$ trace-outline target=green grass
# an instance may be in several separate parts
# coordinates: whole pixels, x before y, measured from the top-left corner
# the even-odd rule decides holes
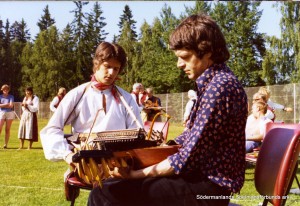
[[[37,143],[33,143],[33,150],[16,150],[19,146],[19,141],[17,137],[17,132],[19,124],[19,120],[14,120],[11,131],[11,137],[8,145],[8,149],[0,149],[0,162],[2,162],[0,169],[1,178],[0,189],[0,205],[7,206],[66,206],[71,204],[65,200],[64,191],[63,175],[69,166],[64,162],[51,162],[45,159],[40,141]],[[262,202],[262,198],[255,199],[258,195],[255,189],[253,181],[254,177],[254,167],[249,167],[246,171],[246,180],[243,189],[241,190],[240,197],[251,196],[254,198],[238,199],[236,195],[231,202],[237,203],[246,206],[251,206],[258,205],[259,202]],[[169,133],[169,139],[172,139],[183,131],[183,127],[179,124],[175,124],[171,122]],[[89,191],[81,190],[80,195],[76,200],[75,206],[86,205]],[[286,205],[300,205],[300,196],[294,195],[290,195]],[[39,120],[39,130],[43,128],[46,124],[48,120]],[[4,142],[4,131],[3,129],[0,139],[0,146],[3,146]],[[27,140],[25,143],[25,147],[29,146]],[[300,178],[300,173],[298,173],[298,177]],[[293,187],[296,187],[295,181]],[[70,131],[68,127],[67,131]]]
[[[40,140],[36,143],[33,143],[33,149],[29,150],[26,149],[20,150],[16,150],[19,146],[19,141],[17,137],[17,132],[19,124],[19,120],[14,120],[11,130],[11,137],[8,145],[8,149],[0,149],[0,162],[2,162],[0,169],[1,179],[0,188],[0,205],[11,206],[38,206],[42,205],[57,206],[65,206],[70,205],[70,202],[66,201],[64,194],[63,174],[67,170],[68,166],[65,162],[51,162],[45,159],[44,156]],[[86,205],[89,192],[82,190],[80,196],[76,201],[76,205]],[[46,124],[48,120],[39,120],[39,130],[43,128]],[[4,143],[4,131],[2,131],[0,142],[1,147]],[[28,141],[25,141],[25,149],[28,146]]]

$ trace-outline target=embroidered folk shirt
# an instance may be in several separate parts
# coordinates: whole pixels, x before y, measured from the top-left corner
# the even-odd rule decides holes
[[[70,146],[64,136],[64,126],[70,124],[72,125],[72,133],[95,133],[103,131],[129,129],[138,128],[136,121],[130,115],[123,103],[117,102],[111,91],[111,88],[101,91],[89,85],[82,97],[82,94],[88,82],[75,88],[68,92],[61,102],[60,105],[49,121],[46,127],[41,130],[40,135],[43,149],[46,159],[53,161],[63,160],[64,157],[71,152]],[[139,122],[142,124],[142,122],[138,107],[135,101],[130,94],[121,88],[117,87],[121,93]],[[106,113],[104,112],[103,103],[103,94],[105,95],[106,101]],[[76,104],[78,105],[72,113],[72,111]]]
[[[248,111],[247,106],[247,96],[242,86],[229,68],[224,64],[216,64],[205,70],[203,74],[198,77],[196,81],[197,87],[197,100],[191,114],[189,124],[187,125],[188,129],[175,139],[177,143],[182,145],[178,152],[168,157],[169,162],[174,169],[176,174],[187,173],[191,173],[196,174],[208,179],[217,184],[228,189],[234,193],[238,192],[243,187],[245,171],[245,128]]]

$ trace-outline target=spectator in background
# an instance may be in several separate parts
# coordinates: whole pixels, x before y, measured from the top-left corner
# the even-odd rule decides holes
[[[57,94],[58,95],[54,97],[50,104],[50,110],[53,112],[55,112],[62,99],[63,99],[66,94],[66,89],[64,87],[62,87],[60,88],[59,89]]]
[[[267,111],[265,115],[265,117],[266,117],[274,122],[276,117],[274,109],[271,108],[267,103],[266,95],[258,92],[254,94],[253,97],[253,105],[256,102],[263,102],[267,104]]]
[[[146,101],[148,97],[148,95],[144,88],[145,87],[141,84],[140,83],[139,99],[139,104],[141,105],[141,109],[142,108],[144,108]],[[143,122],[147,121],[147,114],[144,109],[142,109],[141,112],[141,117]]]
[[[268,122],[272,122],[270,119],[265,116],[267,109],[268,105],[265,102],[261,101],[257,101],[259,102],[254,102],[252,106],[252,114],[248,116],[246,126],[245,132],[246,134],[246,153],[252,152],[254,148],[256,148],[260,146],[262,141],[265,136],[266,132],[266,125]]]
[[[271,101],[270,97],[271,93],[270,90],[269,90],[265,87],[260,87],[258,91],[260,93],[266,95],[266,99],[268,106],[272,108],[274,110],[282,110],[288,112],[294,111],[293,110],[293,109],[289,107],[285,107],[284,105],[279,104],[272,101]]]
[[[153,88],[147,88],[146,90],[147,94],[147,98],[146,98],[144,110],[147,114],[147,121],[152,121],[154,119],[155,115],[161,111],[161,102],[160,98],[157,97],[153,95]],[[162,121],[162,120],[161,116],[160,116],[156,118],[155,121]]]
[[[195,103],[197,98],[197,93],[193,90],[189,90],[188,93],[188,97],[189,99],[186,105],[184,114],[183,119],[183,126],[185,127],[188,120],[189,120],[190,114]]]
[[[14,96],[9,94],[10,88],[7,84],[4,84],[1,88],[1,90],[3,94],[1,95],[0,96],[0,134],[1,136],[2,129],[5,123],[5,142],[3,148],[6,149],[9,141],[10,135],[10,131],[12,123],[14,119],[14,112],[13,108],[14,104]]]
[[[32,147],[33,142],[37,142],[38,140],[38,129],[37,114],[39,107],[39,99],[33,92],[33,88],[31,87],[27,87],[25,91],[25,96],[22,103],[22,111],[23,111],[20,122],[18,134],[18,138],[20,139],[20,145],[19,149],[23,149],[24,147],[24,140],[28,140],[29,142],[28,149],[31,149]]]
[[[145,101],[147,100],[147,93],[144,88],[143,84],[140,83],[139,99],[139,104],[141,105],[145,105]]]
[[[139,107],[141,107],[139,100],[139,96],[141,87],[141,83],[134,83],[133,88],[131,94],[132,96],[135,100]]]

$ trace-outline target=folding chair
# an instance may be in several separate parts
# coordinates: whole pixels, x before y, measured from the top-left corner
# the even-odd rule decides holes
[[[275,206],[280,206],[285,205],[286,200],[298,167],[298,163],[300,136],[300,132],[299,130],[283,128],[274,128],[268,132],[263,142],[256,164],[254,182],[255,180],[255,187],[259,194],[265,197],[263,205],[267,205],[268,202],[272,203]]]
[[[257,191],[264,199],[263,206],[265,206],[269,203],[275,206],[281,206],[285,205],[286,200],[298,167],[298,158],[300,146],[300,132],[299,130],[283,128],[274,128],[268,132],[264,140],[259,153],[256,163],[254,179],[255,185]]]
[[[266,128],[266,133],[267,133],[271,130],[275,128],[281,128],[292,129],[297,130],[295,129],[300,129],[300,124],[296,123],[295,124],[291,123],[287,123],[287,124],[283,122],[274,122],[276,123],[269,122],[271,123],[267,123]],[[246,161],[250,163],[255,165],[257,160],[257,157],[259,153],[259,149],[253,153],[246,154]],[[296,175],[295,174],[295,179],[297,183],[299,189],[300,191],[300,183]]]

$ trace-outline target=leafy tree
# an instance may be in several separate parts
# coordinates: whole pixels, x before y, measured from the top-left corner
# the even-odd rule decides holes
[[[195,14],[201,13],[210,14],[211,10],[211,3],[208,3],[204,1],[201,1],[197,0],[194,7],[191,7],[185,6],[185,14],[181,14],[180,18],[182,19],[187,17],[188,16]]]
[[[27,29],[27,25],[24,20],[23,18],[20,22],[15,21],[10,28],[11,35],[14,41],[18,41],[22,43],[25,43],[30,40],[30,36],[29,29]]]
[[[24,80],[28,80],[31,82],[35,92],[40,97],[41,101],[45,101],[51,99],[52,95],[56,93],[59,85],[63,82],[63,77],[59,72],[64,70],[61,59],[62,56],[57,28],[54,26],[52,26],[47,30],[40,32],[36,39],[35,43],[32,49],[32,53],[30,55],[30,48],[28,48],[28,52],[23,53],[24,60],[28,59],[26,55],[30,56],[29,60],[29,64],[25,64],[23,68]]]
[[[274,5],[280,9],[282,16],[280,24],[281,30],[281,39],[274,36],[268,37],[267,40],[268,49],[264,57],[263,62],[263,75],[264,79],[268,85],[277,84],[284,84],[292,82],[298,82],[300,78],[300,57],[299,59],[300,51],[299,52],[300,45],[300,39],[299,35],[300,23],[299,25],[300,19],[299,12],[300,6],[298,2],[291,2],[287,3],[278,3]]]
[[[263,71],[262,76],[267,85],[272,85],[278,83],[283,83],[286,81],[286,77],[282,75],[281,68],[282,62],[284,62],[285,61],[282,55],[282,41],[274,36],[266,38],[269,45],[269,50],[268,48],[264,57],[262,65]]]
[[[74,35],[73,31],[69,23],[67,25],[62,32],[60,36],[60,47],[62,55],[62,59],[61,61],[63,70],[60,71],[60,75],[63,77],[60,84],[57,86],[62,87],[64,87],[68,90],[78,85],[78,76],[81,76],[81,74],[77,74],[76,65],[76,57],[74,51],[75,46]]]
[[[121,45],[124,49],[127,55],[127,65],[124,71],[124,74],[119,82],[117,82],[118,84],[129,91],[132,89],[132,85],[136,82],[140,81],[139,74],[138,70],[139,71],[137,59],[139,48],[137,41],[137,35],[135,31],[135,25],[136,21],[134,19],[133,21],[133,16],[131,11],[128,5],[125,5],[123,12],[124,13],[120,16],[120,20],[118,25],[120,29],[120,35],[116,38],[115,36],[113,42],[116,42]]]
[[[33,44],[34,43],[29,42],[28,41],[23,49],[22,54],[20,58],[20,62],[22,66],[21,72],[22,76],[21,78],[22,84],[23,85],[19,88],[19,92],[21,96],[24,96],[24,91],[26,87],[30,85],[31,87],[32,80],[31,75],[32,77],[34,66],[34,62],[30,62],[33,60],[31,60],[33,51],[32,52]],[[38,78],[38,75],[37,77],[34,78]]]
[[[2,46],[2,43],[4,38],[4,34],[3,27],[4,29],[3,22],[0,18],[0,44],[1,42],[0,46]]]
[[[47,4],[44,10],[43,9],[44,14],[42,15],[40,20],[39,20],[37,24],[41,32],[42,31],[48,29],[48,28],[54,24],[55,24],[55,22],[54,18],[51,18],[51,14],[50,14],[48,5]]]
[[[283,62],[281,62],[280,69],[282,76],[289,77],[292,82],[298,82],[300,79],[300,37],[299,33],[300,29],[300,2],[282,2],[280,8],[282,14],[282,18],[280,23],[282,39],[282,51],[281,55],[282,55]]]
[[[217,3],[211,15],[219,24],[227,41],[231,57],[228,62],[229,67],[232,69],[244,86],[257,86],[264,85],[265,83],[262,78],[262,74],[261,70],[262,64],[262,58],[265,53],[265,43],[264,36],[256,31],[259,20],[261,16],[262,12],[258,10],[259,2],[226,2],[226,6],[224,3]]]
[[[78,1],[72,1],[75,3],[76,7],[77,8],[70,12],[73,13],[74,13],[74,19],[71,24],[72,28],[74,31],[74,38],[76,43],[79,43],[82,38],[84,37],[85,23],[85,16],[83,12],[83,7],[89,3],[90,2]]]
[[[158,72],[162,74],[160,79],[158,85],[161,85],[156,90],[161,93],[176,92],[180,92],[187,91],[191,88],[192,84],[190,80],[186,76],[183,71],[177,68],[176,63],[176,58],[173,52],[169,51],[167,46],[169,41],[169,37],[173,31],[180,22],[175,16],[172,12],[171,8],[165,4],[162,9],[160,16],[160,20],[161,28],[157,23],[158,28],[153,31],[158,31],[154,38],[160,38],[160,46],[162,50],[161,53],[162,57],[160,61],[156,63],[161,66],[158,67]],[[163,39],[159,37],[162,35]],[[163,81],[167,79],[167,82]],[[159,28],[161,31],[159,32]]]
[[[3,29],[4,29],[3,21],[0,19],[0,48],[4,47],[3,46],[3,43],[5,36]]]
[[[9,28],[9,23],[8,19],[7,19],[5,27],[2,27],[5,29],[5,33],[2,33],[1,36],[2,36],[0,42],[1,40],[1,51],[0,55],[1,61],[1,71],[0,76],[2,84],[3,83],[8,84],[12,86],[11,84],[13,81],[12,77],[13,78],[15,76],[12,71],[13,70],[12,63],[14,61],[12,57],[11,46],[11,36]],[[11,89],[11,93],[15,95],[15,89],[13,86]]]
[[[173,92],[186,91],[191,88],[191,82],[184,74],[181,70],[177,68],[176,63],[176,58],[172,51],[168,50],[168,43],[170,34],[179,23],[179,21],[172,12],[171,8],[165,4],[160,13],[160,18],[155,18],[152,27],[145,22],[141,29],[142,30],[141,39],[141,52],[139,58],[139,75],[143,84],[147,87],[153,87],[156,93],[166,93]]]
[[[142,83],[147,87],[153,87],[156,93],[165,93],[177,91],[184,84],[180,78],[181,71],[176,67],[176,59],[174,54],[168,50],[166,46],[166,42],[162,39],[164,28],[161,22],[158,18],[154,18],[154,22],[152,27],[145,22],[141,28],[142,31],[140,45],[140,56],[138,57],[139,61],[139,73],[138,73]],[[175,84],[178,83],[178,86]]]
[[[120,18],[118,25],[120,29],[119,31],[120,33],[119,37],[121,36],[124,29],[124,27],[127,27],[128,25],[129,29],[132,42],[137,40],[137,34],[135,30],[136,28],[135,23],[136,25],[136,21],[132,19],[134,18],[133,17],[132,12],[129,6],[127,5],[125,5],[123,12],[123,13]],[[127,25],[124,24],[126,23]]]
[[[87,16],[87,21],[86,28],[84,32],[84,37],[81,42],[84,42],[82,49],[84,50],[83,52],[85,56],[84,57],[84,62],[86,70],[83,74],[85,79],[87,80],[89,79],[92,72],[91,67],[92,69],[92,55],[94,54],[98,44],[106,39],[107,32],[105,32],[104,28],[107,24],[103,21],[106,19],[102,16],[103,12],[101,9],[100,5],[97,1],[94,5],[93,9]]]
[[[171,33],[176,27],[179,23],[179,21],[172,12],[171,7],[167,6],[165,3],[160,13],[161,24],[162,34],[163,39],[160,39],[161,43],[163,47],[167,48],[169,37]]]
[[[10,42],[10,50],[9,52],[11,56],[8,57],[11,62],[8,63],[8,66],[9,70],[7,74],[7,76],[11,79],[9,79],[13,92],[17,90],[18,87],[19,91],[19,95],[22,96],[24,95],[24,91],[20,91],[20,90],[22,83],[21,69],[22,67],[20,60],[22,53],[24,47],[25,47],[26,43],[30,41],[30,36],[29,29],[27,29],[27,25],[24,20],[23,18],[20,22],[15,21],[11,26],[8,32],[8,25],[6,34],[7,38],[11,37]]]
[[[155,88],[156,84],[153,84],[155,80],[156,77],[157,79],[157,74],[155,75],[157,68],[158,70],[157,64],[158,58],[157,60],[158,55],[162,54],[160,42],[160,38],[155,39],[156,32],[159,32],[158,36],[160,37],[161,32],[162,28],[161,24],[158,18],[154,18],[154,25],[157,25],[152,27],[146,22],[142,25],[141,30],[141,37],[139,45],[139,51],[141,51],[137,53],[138,57],[137,56],[138,61],[136,62],[136,66],[139,65],[138,74],[140,79],[139,80],[145,87],[149,87],[151,86],[156,90],[154,91],[158,90]],[[156,31],[153,29],[157,28],[157,30]],[[160,56],[159,59],[161,58]]]
[[[74,50],[74,54],[76,62],[75,73],[77,77],[77,80],[78,84],[85,82],[88,77],[90,74],[90,70],[89,63],[86,58],[84,38],[86,26],[85,18],[86,18],[83,12],[83,7],[89,3],[90,2],[78,1],[74,1],[75,5],[76,5],[76,9],[71,12],[74,13],[74,19],[71,24],[72,29],[74,33],[74,41],[75,45]]]
[[[105,17],[102,16],[103,12],[99,3],[97,1],[94,5],[92,12],[91,11],[88,15],[88,22],[86,31],[88,31],[85,34],[86,39],[90,41],[91,43],[90,47],[91,49],[91,53],[94,53],[95,49],[97,48],[98,44],[106,39],[106,37],[108,34],[109,33],[105,32],[104,28],[107,24],[105,21]]]
[[[124,87],[125,89],[130,90],[131,86],[136,82],[140,80],[137,79],[137,70],[133,65],[133,58],[135,54],[136,44],[135,40],[134,42],[133,39],[131,29],[129,23],[125,22],[124,21],[123,31],[122,29],[121,35],[118,42],[124,49],[127,55],[127,66],[125,69],[125,74],[119,84],[119,85]]]
[[[3,22],[0,18],[0,83],[2,83],[4,79],[4,59],[5,55],[4,42],[5,35],[3,30],[4,26],[3,27]]]
[[[112,43],[117,43],[118,36],[116,35],[114,35],[113,38]]]
[[[155,18],[151,25],[145,21],[140,30],[139,39],[135,26],[136,22],[128,5],[125,6],[118,25],[120,29],[119,35],[114,37],[113,42],[121,44],[127,53],[128,63],[123,76],[117,84],[130,91],[132,86],[136,82],[141,82],[146,87],[154,87],[155,93],[184,92],[193,87],[193,83],[187,78],[183,71],[177,68],[176,64],[177,58],[168,48],[169,36],[179,23],[181,18],[201,12],[208,13],[217,21],[221,28],[227,41],[231,56],[228,64],[241,81],[244,86],[256,86],[268,84],[295,82],[300,79],[299,65],[300,59],[299,50],[300,46],[299,35],[299,3],[278,3],[283,14],[281,26],[282,32],[282,38],[270,37],[257,32],[257,25],[262,13],[258,10],[259,2],[217,2],[209,3],[202,1],[196,1],[194,7],[185,7],[185,11],[178,20],[167,3],[163,6],[159,16]],[[0,19],[0,82],[3,82],[4,75],[9,74],[9,78],[5,78],[14,90],[20,88],[20,95],[24,96],[24,88],[33,82],[34,89],[43,101],[52,98],[57,91],[58,87],[63,86],[69,90],[81,83],[88,81],[92,72],[92,57],[98,44],[106,39],[107,33],[104,29],[106,25],[100,4],[95,2],[92,10],[88,13],[84,13],[82,8],[90,2],[75,1],[74,20],[59,34],[54,25],[55,21],[51,16],[47,5],[44,9],[44,13],[37,23],[41,31],[34,42],[30,42],[30,34],[25,21],[15,22],[10,27],[7,19],[6,27]]]

